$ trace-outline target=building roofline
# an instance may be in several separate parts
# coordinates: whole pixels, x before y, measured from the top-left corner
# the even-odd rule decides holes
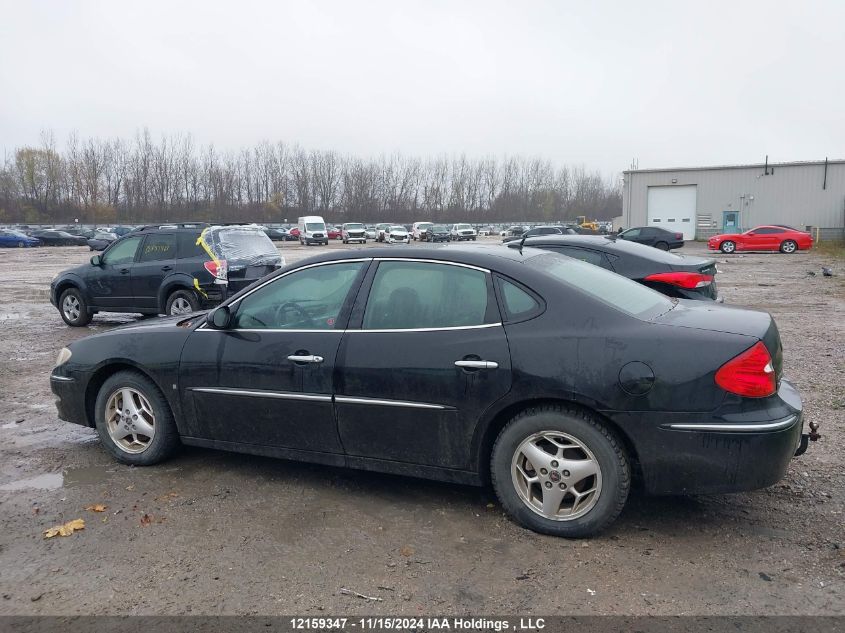
[[[766,163],[751,163],[753,164],[723,165],[692,167],[658,168],[635,169],[623,170],[623,174],[666,172],[699,171],[725,170],[738,169],[746,169],[755,168],[764,169],[767,165]],[[828,165],[841,164],[845,164],[845,159],[829,159],[827,160],[782,162],[774,163],[768,163],[769,168],[778,167],[805,166],[823,166],[826,161]]]

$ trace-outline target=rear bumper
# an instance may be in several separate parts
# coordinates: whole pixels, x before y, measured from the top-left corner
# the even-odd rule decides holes
[[[761,408],[753,412],[726,416],[663,413],[658,415],[632,416],[623,427],[636,449],[646,490],[652,494],[702,494],[738,492],[768,487],[779,481],[785,474],[791,460],[802,447],[803,413],[799,394],[789,382],[783,381],[775,403],[761,403]]]

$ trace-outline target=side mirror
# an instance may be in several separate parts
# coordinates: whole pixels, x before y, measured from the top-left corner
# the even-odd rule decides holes
[[[752,232],[748,232],[747,235],[749,236],[753,236],[756,234],[753,231]]]
[[[212,328],[220,330],[227,329],[230,325],[232,316],[230,308],[224,305],[216,308],[210,312],[207,318],[207,321]]]
[[[91,258],[90,263],[94,266],[98,267],[102,265],[102,259],[100,255],[96,255],[92,257]]]

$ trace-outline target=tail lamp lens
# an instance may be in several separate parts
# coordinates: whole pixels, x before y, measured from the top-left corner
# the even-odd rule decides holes
[[[705,287],[713,282],[715,276],[698,273],[678,272],[673,272],[669,273],[658,273],[645,277],[645,281],[660,282],[687,289],[693,289]]]
[[[226,260],[214,260],[204,262],[205,269],[214,277],[219,280],[227,280],[228,267]]]
[[[724,364],[717,372],[715,376],[715,381],[718,386],[727,391],[741,396],[758,398],[770,396],[776,392],[777,386],[777,380],[769,351],[762,342],[758,342],[753,346]]]

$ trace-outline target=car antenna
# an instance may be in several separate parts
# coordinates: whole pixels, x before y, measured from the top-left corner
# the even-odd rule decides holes
[[[527,235],[523,235],[520,241],[518,249],[520,254],[522,256],[522,252],[525,241],[527,237]]]

